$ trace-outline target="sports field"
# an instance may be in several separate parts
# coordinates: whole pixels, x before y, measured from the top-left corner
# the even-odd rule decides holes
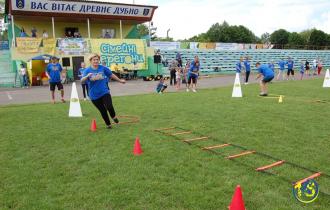
[[[284,95],[283,103],[279,103],[277,98],[264,98],[258,96],[259,88],[257,84],[243,86],[243,98],[231,98],[232,87],[199,90],[197,93],[187,92],[118,97],[114,97],[114,105],[118,115],[138,115],[141,121],[136,124],[115,125],[112,130],[106,129],[100,115],[90,102],[81,102],[84,118],[68,118],[69,104],[37,104],[0,107],[1,138],[0,143],[0,209],[222,209],[226,209],[230,202],[236,185],[241,184],[246,210],[292,210],[307,209],[328,210],[330,206],[330,149],[329,132],[330,106],[329,89],[322,88],[323,79],[279,82],[270,83],[269,94]],[[292,195],[292,183],[311,175],[315,172],[323,172],[317,179],[321,192],[317,200],[309,204],[300,203]],[[163,127],[179,127],[194,133],[173,136],[161,134],[152,130]],[[289,162],[271,169],[267,173],[257,172],[255,168],[273,163],[276,159]],[[134,156],[132,152],[135,139],[138,135],[144,152],[141,156]],[[214,150],[218,153],[202,150],[198,147],[217,145],[228,143],[236,145]],[[240,153],[245,150],[255,150],[257,153],[230,160],[223,157]],[[198,141],[187,144],[177,139],[190,139],[206,135],[210,140]],[[97,122],[97,132],[88,131],[93,117]],[[181,132],[177,128],[174,132]]]

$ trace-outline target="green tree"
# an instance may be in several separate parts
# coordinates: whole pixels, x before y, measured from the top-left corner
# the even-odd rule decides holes
[[[260,38],[261,43],[266,44],[264,43],[269,43],[270,41],[270,34],[267,32],[266,32],[262,34]]]
[[[299,33],[295,32],[289,34],[288,43],[290,46],[294,46],[295,48],[295,46],[299,48],[300,48],[304,47],[302,46],[306,44],[303,38]]]
[[[308,44],[309,42],[309,41],[311,34],[315,29],[315,28],[313,29],[308,29],[303,31],[299,33],[304,41],[305,44]]]
[[[145,36],[149,35],[149,31],[148,27],[144,24],[141,24],[137,25],[137,27],[139,38],[145,37]]]
[[[280,45],[284,45],[288,44],[288,40],[289,36],[290,33],[283,29],[278,29],[280,30],[275,31],[270,35],[270,39],[271,43]]]
[[[310,45],[319,46],[325,46],[329,45],[328,38],[328,34],[327,34],[324,32],[320,30],[315,30],[317,29],[313,30],[310,36],[309,43]]]
[[[256,42],[257,39],[253,32],[251,31],[247,28],[241,25],[237,26],[231,26],[225,21],[221,24],[217,23],[212,25],[203,38],[211,42],[224,42],[249,43]]]

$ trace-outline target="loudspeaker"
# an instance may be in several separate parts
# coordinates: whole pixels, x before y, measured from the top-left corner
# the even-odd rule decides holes
[[[157,64],[161,63],[161,56],[159,55],[154,55],[154,63]]]
[[[62,63],[63,67],[67,67],[70,66],[70,58],[66,57],[63,57],[62,59]]]

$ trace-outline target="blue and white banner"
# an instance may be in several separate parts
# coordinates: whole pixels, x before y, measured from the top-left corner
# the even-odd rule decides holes
[[[18,11],[44,13],[57,13],[78,14],[82,14],[118,16],[137,17],[143,17],[152,18],[153,10],[157,7],[153,6],[140,6],[120,4],[109,3],[85,2],[62,1],[46,0],[11,0],[11,7],[13,11]]]
[[[150,47],[152,47],[156,49],[165,50],[173,50],[180,49],[180,42],[174,42],[158,41],[151,41],[150,43]]]
[[[190,49],[194,49],[194,50],[198,49],[198,44],[200,43],[196,42],[190,42]]]
[[[216,43],[216,48],[214,49],[219,50],[238,50],[239,48],[238,44],[236,43]]]

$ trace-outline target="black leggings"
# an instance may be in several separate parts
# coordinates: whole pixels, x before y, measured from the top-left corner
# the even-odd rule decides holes
[[[87,96],[89,96],[89,94],[88,90],[89,92],[88,88],[88,84],[80,84],[82,85],[83,93],[83,97],[86,98],[86,90],[87,92]]]
[[[114,108],[112,103],[112,99],[110,94],[106,94],[104,95],[98,99],[94,100],[92,100],[92,102],[99,111],[101,114],[103,119],[107,126],[111,124],[107,111],[110,115],[112,119],[113,118],[116,116]]]
[[[246,77],[245,82],[248,83],[249,78],[250,74],[250,71],[246,71]]]
[[[176,84],[176,71],[175,70],[171,70],[170,73],[170,85],[172,85],[174,83],[175,86]],[[173,80],[173,83],[172,82]]]

